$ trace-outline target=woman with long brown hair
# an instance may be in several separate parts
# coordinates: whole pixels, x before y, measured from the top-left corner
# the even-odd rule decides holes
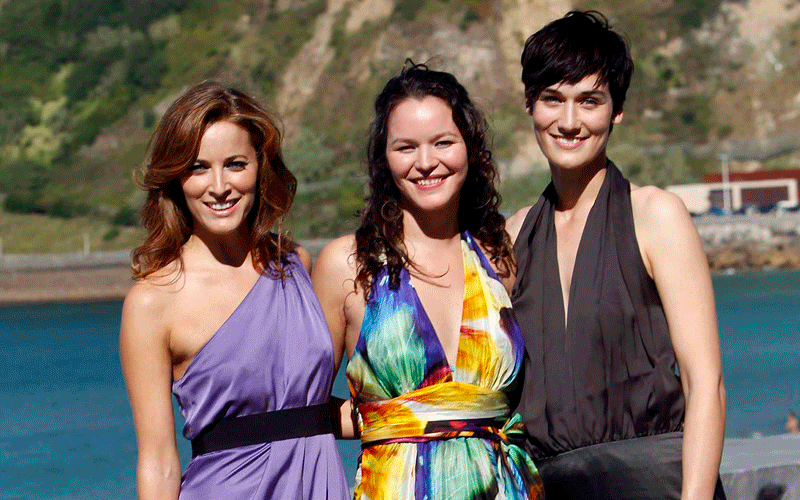
[[[494,184],[496,172],[486,140],[487,123],[453,75],[412,64],[388,82],[376,100],[368,147],[370,194],[357,233],[337,239],[324,248],[315,267],[313,281],[330,326],[336,353],[346,348],[349,358],[347,374],[362,444],[355,490],[355,499],[531,499],[540,496],[541,486],[535,467],[525,452],[511,443],[510,437],[521,432],[518,419],[509,415],[524,350],[521,334],[511,311],[508,291],[513,282],[514,260]]]
[[[147,234],[144,243],[133,251],[133,273],[137,280],[124,302],[120,339],[121,362],[133,412],[139,451],[137,473],[138,498],[233,499],[280,498],[346,498],[349,493],[332,433],[334,418],[327,405],[334,373],[334,357],[323,314],[310,286],[308,253],[280,231],[270,232],[290,208],[297,183],[281,158],[280,133],[269,114],[248,96],[211,81],[192,86],[169,107],[152,137],[150,158],[141,183],[148,195],[141,214]],[[185,420],[183,435],[192,442],[192,459],[181,479],[170,392],[175,394]]]

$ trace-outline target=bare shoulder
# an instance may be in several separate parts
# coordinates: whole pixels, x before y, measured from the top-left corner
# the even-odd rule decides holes
[[[491,249],[485,245],[482,241],[476,239],[477,242],[492,269],[498,276],[500,281],[506,289],[509,294],[510,294],[517,276],[513,265],[510,269],[505,269],[498,265],[491,257]],[[513,255],[513,247],[511,250]],[[513,240],[512,242],[512,248],[513,246]]]
[[[356,321],[355,317],[348,316],[348,312],[352,314],[352,298],[361,296],[355,293],[358,289],[356,283],[357,267],[355,257],[355,238],[352,234],[337,238],[329,242],[322,250],[313,269],[312,276],[312,284],[325,312],[332,334],[343,342],[345,331],[349,325]]]
[[[355,237],[352,233],[332,240],[322,249],[318,257],[316,265],[314,270],[316,274],[320,273],[327,276],[346,277],[354,277],[356,273],[356,267],[355,252],[356,250]]]
[[[184,276],[178,264],[171,265],[135,282],[123,301],[122,320],[122,334],[129,334],[161,331],[166,334],[167,326],[166,319],[170,317],[170,311],[184,285]]]
[[[638,226],[655,230],[663,231],[667,224],[675,224],[692,220],[683,202],[677,195],[654,186],[639,186],[631,185],[631,200],[634,219]]]
[[[311,272],[312,263],[312,259],[310,254],[305,248],[300,245],[297,245],[294,250],[298,257],[301,263],[307,272]]]
[[[135,282],[126,296],[124,300],[124,308],[136,311],[156,311],[163,308],[168,299],[169,295],[164,289],[164,287],[156,284],[151,280],[145,278]]]
[[[703,250],[697,230],[682,200],[674,194],[653,186],[631,186],[631,199],[635,231],[645,265],[650,275],[655,278],[659,275],[657,269],[687,261],[687,259],[703,259]]]
[[[532,206],[526,206],[518,211],[506,220],[506,230],[510,237],[512,244],[514,244],[521,229],[521,227]]]
[[[135,310],[153,311],[154,312],[161,310],[166,306],[180,289],[183,280],[181,275],[177,272],[161,272],[136,281],[126,296],[124,302],[124,308],[131,308]]]

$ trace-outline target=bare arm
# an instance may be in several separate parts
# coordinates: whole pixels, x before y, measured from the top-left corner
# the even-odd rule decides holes
[[[312,264],[312,260],[310,255],[308,251],[303,247],[298,245],[295,250],[301,263],[307,272],[311,273]]]
[[[332,241],[322,250],[312,271],[312,284],[319,299],[329,327],[334,349],[335,363],[337,371],[343,357],[347,338],[349,322],[346,313],[346,302],[349,296],[354,294],[355,267],[352,256],[354,245],[352,236],[345,236]],[[341,401],[340,407],[341,435],[337,437],[350,438],[356,437],[356,429],[352,417],[352,405],[350,399]],[[351,351],[355,346],[349,346]]]
[[[511,239],[512,245],[515,243],[521,229],[521,227],[531,207],[530,205],[521,209],[506,220],[505,228]]]
[[[354,439],[359,437],[358,426],[353,413],[352,399],[343,399],[333,396],[330,401],[334,408],[333,411],[338,413],[338,421],[334,423],[334,434],[337,439]]]
[[[505,228],[508,235],[509,235],[512,247],[515,243],[521,229],[523,223],[531,207],[530,205],[521,209],[506,220]],[[508,277],[502,278],[500,279],[510,296],[516,280],[516,276],[518,271],[515,267],[513,274],[512,272]],[[516,264],[516,255],[515,257],[515,266]]]
[[[708,265],[699,236],[691,219],[682,202],[676,196],[654,188],[642,188],[634,203],[634,213],[638,214],[637,231],[641,237],[645,260],[658,289],[667,319],[673,346],[678,362],[686,405],[682,456],[683,462],[682,499],[712,499],[718,475],[723,443],[726,399],[723,379],[715,303]]]
[[[140,282],[135,285],[124,302],[120,335],[120,359],[131,405],[137,438],[138,456],[136,479],[139,499],[177,499],[180,485],[181,467],[176,446],[171,396],[172,366],[167,331],[162,322],[163,307],[156,293],[149,289],[147,284]]]

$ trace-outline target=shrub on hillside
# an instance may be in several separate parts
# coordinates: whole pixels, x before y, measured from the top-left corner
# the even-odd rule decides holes
[[[113,225],[118,226],[134,227],[137,226],[139,221],[138,211],[132,207],[123,206],[111,217],[110,221]]]
[[[132,46],[127,57],[128,63],[128,71],[126,77],[128,84],[142,91],[151,90],[159,86],[162,78],[168,71],[167,61],[163,51],[158,50],[157,46],[148,41]]]
[[[675,0],[672,7],[682,31],[686,31],[698,28],[702,26],[704,20],[709,19],[719,11],[721,0]]]
[[[676,106],[672,109],[667,111],[664,116],[664,129],[668,138],[675,142],[704,143],[708,141],[709,132],[714,129],[716,125],[710,99],[703,95],[692,95],[679,99]]]
[[[472,6],[468,6],[460,23],[459,27],[461,31],[467,31],[471,24],[480,22],[481,18],[477,11]]]
[[[46,209],[46,213],[51,216],[64,219],[69,219],[74,217],[87,215],[90,211],[89,205],[81,201],[76,201],[70,198],[59,198]]]
[[[419,11],[425,5],[425,0],[398,0],[394,9],[394,14],[401,19],[407,21],[411,21],[415,20]]]
[[[51,175],[49,167],[37,161],[26,158],[14,160],[0,166],[0,191],[26,193],[36,193],[37,199],[43,188],[50,182]]]
[[[24,214],[42,214],[46,213],[46,209],[40,203],[40,194],[27,191],[13,191],[7,195],[3,203],[3,207],[6,212]]]
[[[104,242],[108,242],[112,241],[117,238],[120,234],[120,230],[117,226],[113,226],[103,234],[102,238]]]
[[[114,47],[91,56],[76,65],[66,82],[65,94],[72,102],[81,100],[86,98],[90,93],[99,83],[109,67],[114,63],[123,59],[124,53],[121,47]]]
[[[300,183],[316,182],[327,179],[332,169],[334,150],[326,145],[326,137],[324,133],[311,130],[303,126],[292,144],[285,148],[284,159],[287,166],[297,178]]]

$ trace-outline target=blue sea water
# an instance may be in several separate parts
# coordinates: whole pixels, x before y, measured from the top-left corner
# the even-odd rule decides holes
[[[121,303],[38,305],[0,308],[0,496],[0,500],[124,499],[135,498],[134,471],[136,456],[135,435],[118,361],[117,340]],[[800,410],[800,271],[717,275],[714,280],[728,400],[727,437],[780,434],[788,409]],[[339,442],[349,477],[353,477],[358,442]],[[335,382],[334,393],[346,397],[346,385],[341,373]],[[190,456],[188,443],[179,437],[179,449],[184,465]],[[176,413],[176,428],[183,426]]]
[[[800,271],[774,271],[761,273],[745,273],[727,276],[715,276],[714,280],[727,399],[726,437],[746,437],[784,433],[785,418],[790,408],[800,414]]]

